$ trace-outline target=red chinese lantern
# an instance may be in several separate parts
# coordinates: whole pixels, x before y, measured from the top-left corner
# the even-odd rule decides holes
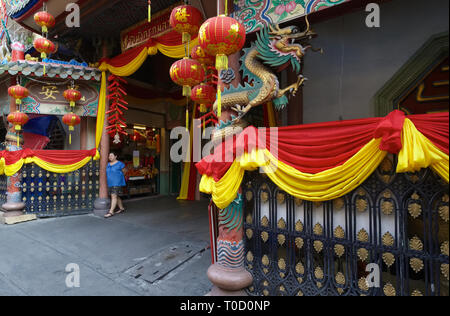
[[[64,98],[71,103],[70,104],[71,108],[75,107],[77,101],[78,102],[82,97],[82,96],[81,92],[75,89],[71,88],[72,89],[65,90],[63,94]]]
[[[70,135],[69,138],[69,144],[71,144],[71,131],[72,133],[75,129],[73,128],[81,123],[81,118],[77,115],[73,113],[71,113],[63,116],[63,123],[69,126]]]
[[[41,53],[41,58],[43,59],[47,58],[47,55],[56,51],[56,47],[53,42],[45,38],[41,37],[34,41],[34,47],[37,51]]]
[[[216,90],[213,86],[205,84],[201,84],[196,86],[192,89],[191,95],[191,99],[195,102],[199,103],[200,105],[200,111],[203,113],[207,111],[207,108],[211,107],[211,105],[215,102],[216,98]]]
[[[227,56],[239,51],[243,48],[246,38],[246,34],[244,26],[239,22],[231,17],[223,16],[219,16],[208,19],[200,28],[199,33],[199,43],[208,55],[216,56],[216,67],[219,71],[223,69],[228,69],[228,60]]]
[[[12,97],[16,99],[16,104],[20,105],[21,103],[22,105],[22,99],[26,98],[29,96],[29,92],[27,88],[20,86],[22,85],[17,85],[10,87],[8,90],[8,94]]]
[[[28,116],[24,113],[18,111],[8,115],[7,119],[8,121],[9,122],[14,125],[16,131],[20,131],[22,128],[22,126],[26,124],[29,120]]]
[[[170,18],[170,24],[173,29],[182,34],[182,42],[185,43],[189,41],[192,37],[197,35],[201,24],[203,20],[201,12],[196,8],[192,6],[188,5],[181,5],[173,9]]]
[[[18,132],[22,130],[22,126],[26,124],[29,120],[29,118],[26,114],[19,111],[18,111],[8,115],[7,119],[9,123],[13,124],[15,129],[17,132],[17,147],[21,146],[20,145],[20,139],[19,134]]]
[[[34,17],[35,22],[40,26],[41,26],[43,34],[48,32],[48,28],[54,27],[55,25],[55,18],[49,13],[45,11],[42,11],[35,14]]]
[[[183,59],[179,60],[172,65],[170,69],[170,76],[173,81],[179,85],[183,87],[183,96],[190,96],[191,91],[191,87],[195,86],[203,81],[205,77],[205,72],[203,66],[197,61],[186,57]]]
[[[209,66],[214,64],[215,60],[215,57],[207,54],[204,50],[200,45],[196,45],[198,46],[194,46],[191,52],[191,58],[200,62],[201,64]]]

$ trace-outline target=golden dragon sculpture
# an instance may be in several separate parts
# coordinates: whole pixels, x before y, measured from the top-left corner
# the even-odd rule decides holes
[[[288,103],[288,95],[295,96],[299,89],[306,80],[300,73],[302,60],[307,50],[322,51],[314,49],[308,43],[316,34],[311,28],[306,16],[306,30],[300,31],[298,27],[292,26],[281,28],[277,25],[264,28],[257,34],[257,40],[251,44],[250,48],[244,49],[245,54],[241,59],[241,70],[243,74],[243,79],[247,78],[247,83],[235,87],[231,86],[223,91],[222,104],[223,111],[232,113],[227,121],[220,121],[213,134],[213,140],[219,142],[225,137],[234,134],[233,127],[246,127],[247,123],[242,119],[252,108],[272,101],[277,110],[283,109]],[[268,67],[280,67],[289,63],[298,76],[298,80],[281,90],[277,75]],[[217,111],[217,100],[213,107]]]

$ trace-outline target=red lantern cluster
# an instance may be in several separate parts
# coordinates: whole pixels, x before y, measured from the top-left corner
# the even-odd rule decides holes
[[[192,6],[188,5],[181,5],[173,9],[170,18],[170,24],[173,29],[182,34],[182,39],[183,43],[187,43],[192,37],[197,35],[201,24],[203,20],[201,12],[196,8]]]
[[[192,89],[191,95],[191,99],[195,102],[199,103],[200,105],[200,112],[204,113],[205,112],[206,112],[208,107],[209,109],[215,101],[216,99],[216,90],[213,86],[206,84],[199,84]]]
[[[42,28],[42,33],[48,33],[48,28],[54,27],[55,25],[55,19],[52,15],[45,11],[42,11],[35,14],[34,17],[35,22]]]
[[[8,94],[16,100],[16,104],[20,105],[21,103],[22,105],[22,99],[26,98],[29,96],[29,92],[27,88],[20,86],[22,85],[17,85],[10,87],[8,90]]]
[[[110,109],[107,113],[109,126],[107,128],[108,133],[110,137],[114,137],[119,138],[121,134],[126,136],[127,134],[124,129],[126,126],[125,120],[123,117],[124,111],[129,109],[125,106],[129,104],[124,100],[124,99],[127,94],[122,86],[127,82],[122,78],[114,75],[110,75],[108,79],[111,83],[108,88],[110,93],[108,97],[110,101]],[[119,135],[119,137],[116,136]]]
[[[7,119],[8,121],[9,122],[14,125],[16,131],[20,131],[22,128],[22,126],[26,124],[29,120],[28,116],[24,113],[18,111],[8,115]]]
[[[63,95],[66,100],[70,102],[70,105],[72,108],[75,107],[77,101],[78,102],[82,97],[82,96],[81,92],[75,89],[71,88],[64,91]]]
[[[203,81],[205,77],[205,72],[203,66],[197,61],[189,58],[185,58],[178,61],[173,64],[170,69],[170,76],[173,81],[179,85],[183,87],[183,96],[190,96],[191,91],[191,87],[195,86]]]

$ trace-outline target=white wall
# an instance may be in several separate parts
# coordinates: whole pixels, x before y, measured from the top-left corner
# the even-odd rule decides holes
[[[310,80],[306,82],[304,89],[304,123],[309,123],[372,117],[376,115],[371,99],[377,92],[400,68],[432,35],[449,30],[448,0],[394,0],[381,5],[381,28],[366,28],[365,21],[367,14],[364,10],[337,18],[312,26],[319,36],[312,41],[314,47],[320,47],[324,49],[324,54],[309,52],[305,58],[304,75]]]

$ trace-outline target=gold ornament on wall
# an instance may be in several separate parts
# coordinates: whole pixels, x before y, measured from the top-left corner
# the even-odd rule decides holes
[[[357,237],[358,241],[367,243],[368,241],[369,243],[369,235],[365,229],[363,228],[358,232]]]
[[[314,272],[315,278],[320,280],[324,278],[324,275],[323,271],[321,267],[316,267],[315,271]]]
[[[444,241],[446,242],[443,242],[440,248],[442,254],[446,256],[449,256],[449,241]]]
[[[304,242],[303,238],[299,237],[298,236],[295,240],[295,243],[298,248],[301,249],[303,248]]]
[[[305,272],[305,270],[303,265],[300,261],[296,266],[295,268],[297,273],[298,274],[303,275]]]
[[[277,226],[278,228],[283,230],[286,229],[286,221],[282,218],[278,221]]]
[[[341,210],[345,204],[344,199],[342,198],[338,198],[333,201],[333,209],[336,211]]]
[[[249,225],[251,225],[253,221],[252,215],[250,214],[248,214],[246,218],[246,223]]]
[[[416,297],[420,297],[424,295],[419,291],[420,290],[415,289],[412,293],[411,296]]]
[[[392,197],[392,193],[388,190],[384,192],[383,195],[384,198],[389,199]]]
[[[383,261],[387,266],[387,267],[391,267],[395,262],[395,256],[391,253],[383,253],[382,257]]]
[[[444,221],[447,222],[449,221],[449,206],[445,205],[439,207],[439,214]]]
[[[416,236],[415,236],[409,241],[409,245],[410,249],[417,251],[423,251],[423,244],[421,240]]]
[[[295,225],[295,230],[298,232],[303,232],[304,226],[303,228],[303,223],[299,220],[298,220]]]
[[[423,261],[421,259],[415,258],[411,258],[410,261],[410,265],[414,272],[417,273],[421,271],[423,269],[424,265]]]
[[[267,217],[265,215],[261,220],[261,226],[266,227],[270,226],[269,225],[269,221]]]
[[[286,239],[284,235],[280,234],[277,236],[277,240],[280,246],[284,246],[282,245],[284,244]]]
[[[296,206],[301,206],[303,204],[303,200],[299,199],[300,198],[295,198],[295,202]]]
[[[393,165],[390,159],[386,157],[382,162],[380,165],[381,170],[384,172],[389,172],[393,170]]]
[[[284,259],[282,258],[281,257],[278,261],[278,268],[281,270],[285,270],[286,268],[286,263]]]
[[[302,291],[300,289],[297,294],[297,296],[304,296]]]
[[[253,237],[253,233],[252,229],[247,229],[246,231],[246,235],[248,239],[251,239]]]
[[[313,246],[317,253],[320,253],[323,249],[323,243],[320,241],[316,240],[315,242],[314,240]]]
[[[248,252],[246,257],[248,262],[253,262],[254,258],[254,257],[251,251]]]
[[[317,201],[313,202],[314,209],[315,208],[320,208],[322,206],[322,202],[318,201]]]
[[[269,198],[269,194],[266,192],[261,192],[261,200],[264,204],[265,203],[267,202]]]
[[[381,205],[381,209],[383,213],[383,214],[388,215],[392,215],[394,210],[394,206],[392,202],[388,201],[383,201]]]
[[[252,191],[247,191],[246,193],[246,197],[247,201],[251,201],[253,199],[253,195]]]
[[[367,200],[359,198],[361,199],[357,199],[356,204],[356,208],[359,212],[363,212],[366,211],[368,205]]]
[[[411,195],[411,199],[415,200],[419,200],[420,198],[420,197],[416,192]]]
[[[391,283],[387,283],[383,288],[383,293],[384,291],[385,296],[396,296],[396,291],[394,287]]]
[[[345,233],[344,229],[340,226],[339,226],[335,228],[334,233],[335,238],[341,239],[345,238]]]
[[[365,292],[369,291],[369,285],[367,280],[365,279],[367,278],[360,278],[358,281],[358,285],[359,289]]]
[[[382,242],[384,246],[386,246],[390,247],[394,246],[395,241],[394,237],[389,233],[391,232],[386,232],[382,237]]]
[[[448,281],[449,279],[449,264],[441,264],[441,272]]]
[[[363,248],[359,248],[357,251],[357,255],[359,259],[363,262],[367,260],[369,255],[369,253],[367,249]]]
[[[344,274],[342,272],[338,272],[336,275],[335,279],[337,284],[341,285],[345,285],[346,280]]]
[[[261,260],[262,264],[265,266],[269,266],[269,259],[267,255],[264,255]]]
[[[277,198],[278,204],[284,204],[285,200],[285,194],[281,193],[277,193]]]
[[[268,232],[264,231],[261,233],[261,237],[264,243],[267,242],[267,241],[269,237],[269,236]]]
[[[412,203],[408,205],[408,210],[410,215],[415,219],[419,217],[421,215],[422,211],[422,206],[420,204],[416,203]]]
[[[335,254],[340,258],[341,257],[345,254],[345,247],[342,245],[338,244],[337,243],[334,247]]]
[[[318,223],[314,226],[313,231],[313,232],[316,236],[317,235],[321,236],[323,233],[323,228],[321,224],[319,223]]]

